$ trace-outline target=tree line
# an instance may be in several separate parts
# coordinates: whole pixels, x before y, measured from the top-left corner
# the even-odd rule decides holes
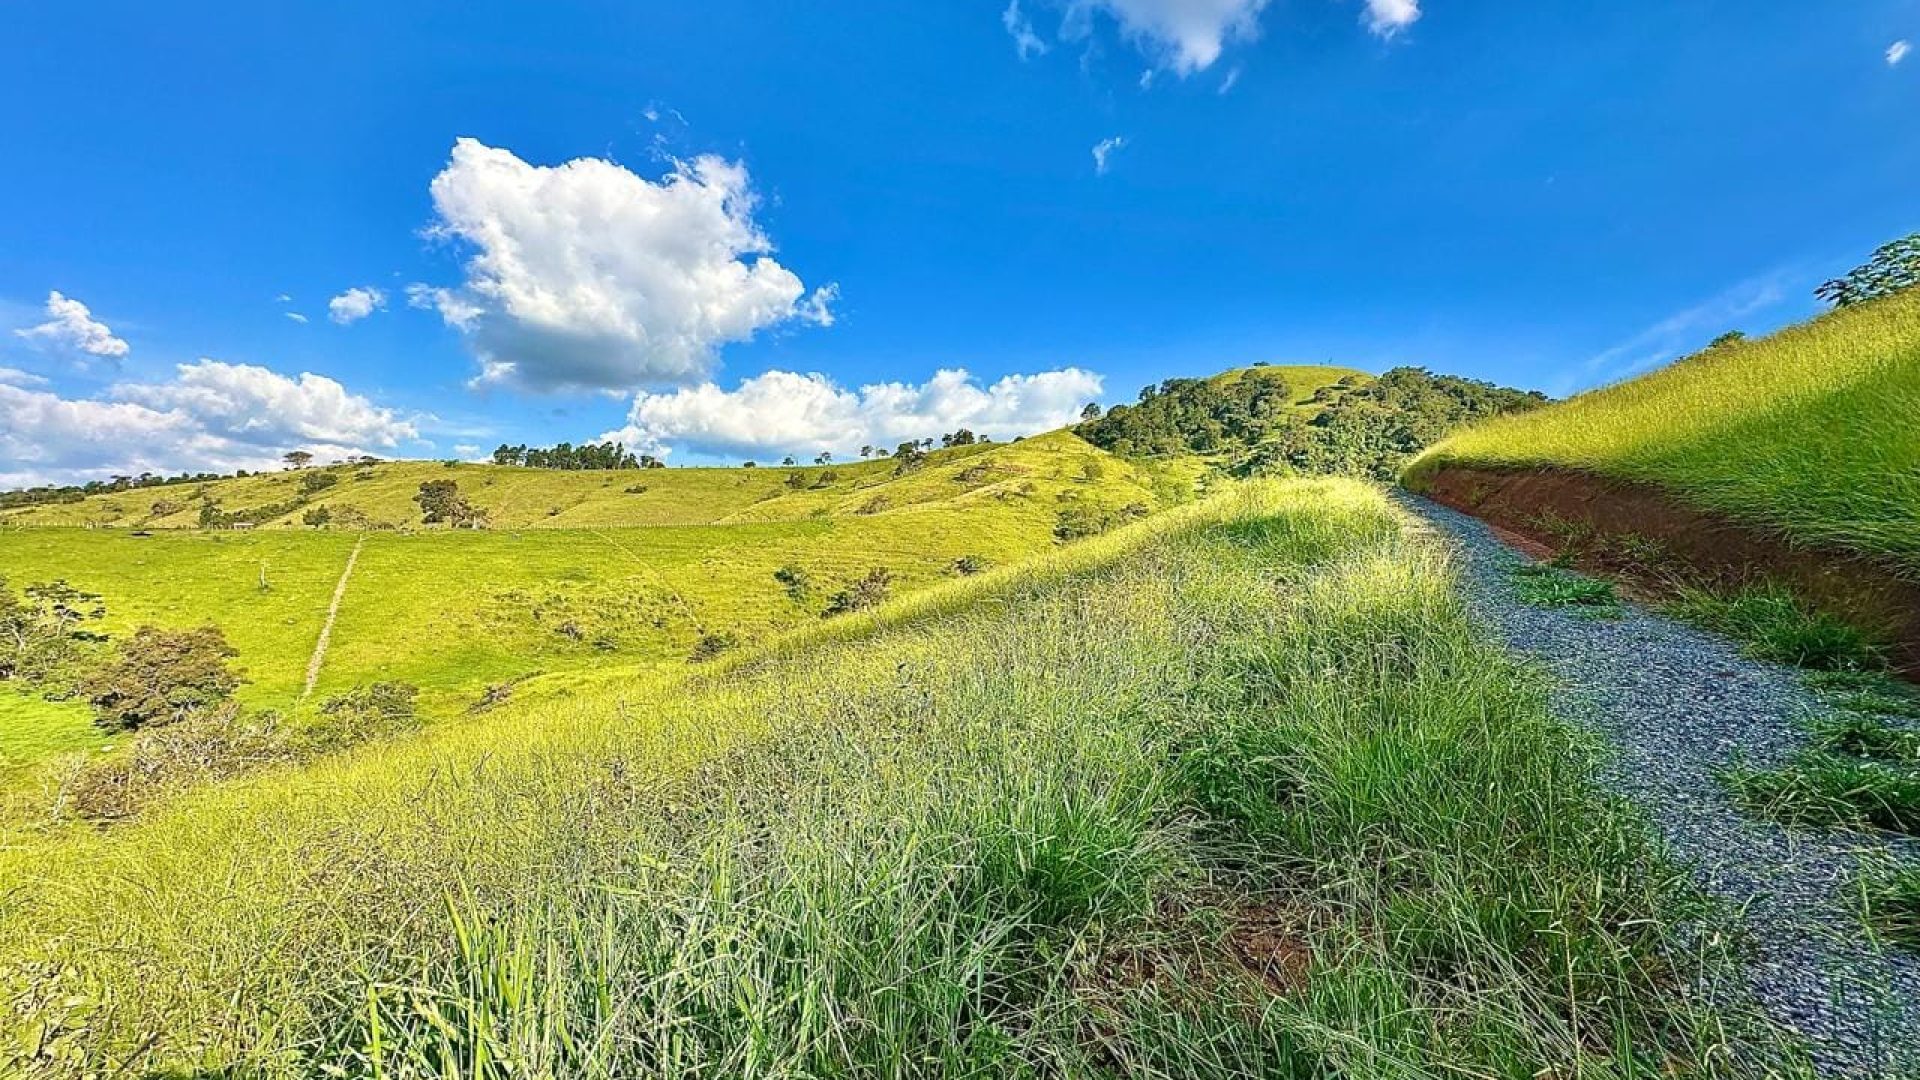
[[[1252,374],[1236,379],[1172,379],[1144,388],[1136,405],[1117,405],[1103,415],[1090,406],[1076,432],[1088,441],[1121,456],[1209,455],[1219,457],[1236,474],[1281,473],[1337,474],[1392,479],[1406,460],[1461,424],[1546,404],[1546,395],[1455,376],[1435,375],[1423,368],[1401,366],[1373,379],[1355,375],[1320,389],[1306,406],[1298,405],[1287,381]]]
[[[620,443],[609,441],[575,446],[565,441],[548,448],[502,444],[494,450],[491,460],[495,465],[572,471],[589,470],[619,470],[664,467],[664,462],[651,455],[633,453]]]

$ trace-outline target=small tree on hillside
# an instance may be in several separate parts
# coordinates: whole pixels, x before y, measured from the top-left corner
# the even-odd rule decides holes
[[[446,523],[453,527],[481,528],[487,523],[487,512],[472,505],[467,498],[459,493],[456,480],[442,479],[423,482],[413,501],[421,506],[424,524]]]
[[[1102,408],[1098,403],[1090,402],[1084,406],[1079,415],[1082,422],[1089,422],[1099,419],[1102,414]]]
[[[96,723],[107,730],[121,731],[180,721],[202,713],[226,701],[242,680],[227,667],[227,660],[238,655],[217,627],[210,625],[191,630],[162,630],[148,625],[120,644],[116,658],[85,681],[81,691],[97,711]]]
[[[895,463],[895,475],[904,474],[918,468],[924,464],[927,455],[916,440],[900,443],[893,456]]]
[[[102,618],[106,612],[99,596],[73,588],[64,581],[27,585],[22,596],[15,596],[4,578],[0,578],[0,680],[42,680],[69,662],[83,642],[100,640],[99,635],[83,629],[84,623]]]
[[[298,470],[307,466],[313,459],[313,454],[303,450],[295,450],[284,454],[282,460],[292,469]]]
[[[1883,245],[1875,251],[1869,261],[1839,278],[1825,282],[1815,290],[1816,296],[1840,308],[1885,297],[1920,284],[1920,233],[1916,233]]]

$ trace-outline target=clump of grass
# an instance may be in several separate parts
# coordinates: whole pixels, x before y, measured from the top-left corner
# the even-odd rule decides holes
[[[1920,836],[1920,772],[1820,751],[1807,751],[1775,769],[1735,769],[1726,776],[1727,785],[1739,801],[1756,812],[1787,822],[1816,825],[1864,826]]]
[[[1784,587],[1764,583],[1727,593],[1687,587],[1665,609],[1676,618],[1737,640],[1751,657],[1820,670],[1842,671],[1875,667],[1882,661],[1877,644],[1862,630],[1828,613],[1812,609]]]
[[[1561,567],[1547,564],[1524,564],[1513,569],[1510,574],[1516,593],[1524,602],[1543,607],[1572,607],[1586,609],[1595,614],[1618,614],[1619,602],[1614,585],[1610,582],[1575,573]]]
[[[1814,745],[1819,749],[1833,753],[1873,759],[1896,764],[1920,764],[1920,730],[1896,725],[1874,716],[1860,713],[1845,713],[1816,722],[1813,734]]]
[[[1858,912],[1867,924],[1888,939],[1906,947],[1920,949],[1920,868],[1909,866],[1881,868],[1863,877],[1857,897]]]

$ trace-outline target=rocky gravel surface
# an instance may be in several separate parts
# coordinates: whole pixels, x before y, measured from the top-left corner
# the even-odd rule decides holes
[[[1837,1077],[1920,1077],[1920,955],[1874,946],[1847,902],[1847,885],[1861,865],[1880,858],[1920,859],[1920,846],[1902,838],[1843,830],[1789,829],[1736,807],[1717,776],[1736,761],[1763,767],[1781,762],[1805,744],[1804,723],[1824,708],[1793,669],[1748,659],[1726,640],[1627,604],[1618,619],[1598,619],[1582,611],[1531,606],[1515,596],[1511,571],[1526,560],[1471,517],[1410,496],[1404,504],[1455,545],[1471,607],[1512,647],[1542,660],[1561,685],[1562,716],[1608,739],[1619,750],[1603,780],[1645,808],[1679,861],[1690,867],[1705,890],[1737,907],[1755,948],[1747,970],[1754,994],[1775,1019],[1806,1037],[1822,1075]]]

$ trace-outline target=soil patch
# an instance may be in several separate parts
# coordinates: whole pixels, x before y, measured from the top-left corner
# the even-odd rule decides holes
[[[1814,606],[1842,618],[1877,636],[1887,646],[1889,662],[1906,678],[1920,682],[1920,585],[1885,563],[1855,553],[1798,546],[1778,536],[1687,505],[1661,489],[1568,470],[1498,470],[1446,465],[1424,478],[1422,495],[1486,521],[1503,539],[1531,555],[1564,554],[1582,568],[1622,577],[1642,591],[1655,593],[1677,581],[1731,588],[1764,580],[1781,583]]]

